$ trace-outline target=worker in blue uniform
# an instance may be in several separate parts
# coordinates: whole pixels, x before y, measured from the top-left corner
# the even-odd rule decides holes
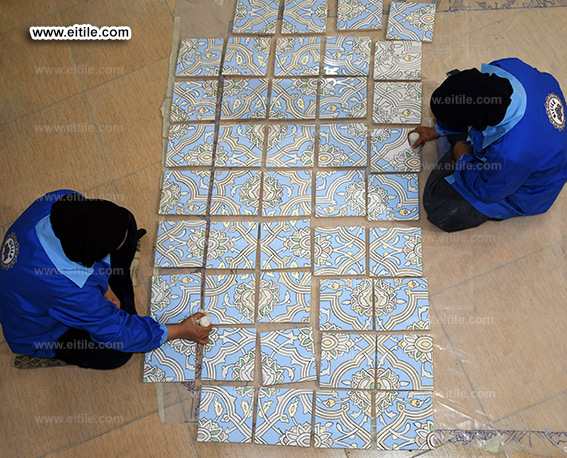
[[[113,369],[126,363],[134,352],[146,352],[154,349],[168,340],[183,338],[206,344],[211,327],[200,326],[197,321],[202,315],[198,313],[177,324],[162,325],[150,317],[136,315],[133,286],[130,275],[130,267],[135,254],[138,239],[145,231],[138,231],[134,217],[128,210],[108,201],[85,198],[75,191],[59,190],[45,195],[36,200],[14,223],[8,230],[1,247],[0,258],[0,321],[5,339],[13,352],[40,358],[49,358],[86,368],[101,369]]]
[[[475,227],[489,220],[502,220],[518,216],[539,214],[548,211],[567,180],[567,131],[565,127],[565,100],[558,82],[550,75],[539,71],[516,58],[509,58],[482,65],[481,70],[453,71],[431,97],[431,109],[437,120],[435,128],[420,126],[413,131],[420,135],[414,147],[446,135],[450,146],[428,178],[424,191],[423,204],[429,220],[447,233]]]

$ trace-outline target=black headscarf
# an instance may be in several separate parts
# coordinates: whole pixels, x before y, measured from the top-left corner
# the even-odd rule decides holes
[[[118,248],[125,238],[131,215],[128,210],[109,201],[94,199],[87,199],[79,194],[71,193],[60,198],[51,208],[50,219],[53,230],[56,236],[61,242],[65,254],[70,260],[81,264],[86,267],[90,267],[97,261],[101,260]]]
[[[431,109],[438,121],[445,125],[461,129],[471,126],[482,131],[488,126],[495,126],[503,120],[511,100],[513,89],[509,80],[492,74],[481,73],[478,69],[465,70],[448,77],[434,92],[431,98]]]

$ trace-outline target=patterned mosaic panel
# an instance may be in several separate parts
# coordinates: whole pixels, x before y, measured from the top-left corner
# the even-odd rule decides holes
[[[315,127],[311,126],[286,124],[288,125],[270,125],[268,128],[266,162],[266,167],[274,167],[278,168],[289,167],[313,167]]]
[[[421,42],[407,41],[380,41],[375,43],[374,80],[421,80],[421,63],[422,47]]]
[[[204,120],[214,120],[217,100],[217,80],[210,80],[208,81],[197,81],[175,82],[172,100],[170,118],[172,122],[181,121]]]
[[[195,357],[197,344],[195,342],[183,339],[177,339],[166,342],[150,352],[146,353],[145,358],[143,374],[143,379],[145,383],[153,383],[191,381],[195,379]]]
[[[210,224],[210,230],[208,242],[208,252],[207,267],[232,269],[236,268],[255,269],[257,238],[257,223],[253,222],[216,222]],[[185,243],[192,249],[202,251],[206,243],[204,237],[194,237]]]
[[[181,41],[175,76],[218,76],[223,48],[223,39],[217,38],[202,39],[196,38],[189,38]]]
[[[372,221],[383,220],[415,220],[419,219],[418,181],[418,174],[384,174],[380,175],[370,175],[368,181],[368,220]]]
[[[319,227],[314,229],[314,246],[313,263],[315,275],[362,275],[366,273],[366,254],[365,231],[364,227],[333,227],[325,228]]]
[[[275,63],[274,76],[298,76],[319,75],[321,38],[317,37],[291,37],[287,38],[279,38],[277,41],[275,55]]]
[[[308,272],[263,272],[261,278],[260,283],[258,311],[258,322],[309,322],[311,297],[311,274]]]
[[[317,80],[305,78],[288,79],[273,80],[272,85],[272,95],[269,115],[271,119],[315,119],[316,109],[316,102]]]
[[[214,134],[214,125],[210,124],[176,124],[170,126],[167,150],[165,162],[165,167],[202,166],[212,166]]]
[[[223,75],[243,75],[266,76],[271,43],[271,38],[263,37],[229,37],[222,71]]]
[[[155,262],[155,267],[202,267],[204,254],[201,246],[196,243],[203,240],[206,232],[206,225],[205,221],[164,221],[158,225],[158,234],[156,243]]]
[[[366,190],[365,175],[364,171],[356,170],[350,171],[322,172],[317,172],[316,177],[316,216],[326,217],[331,216],[366,216]]]
[[[382,0],[338,0],[337,30],[382,29]]]
[[[266,172],[264,176],[262,200],[263,212],[263,216],[302,216],[311,214],[311,189],[312,175],[310,171],[301,171],[294,171]]]
[[[368,37],[342,37],[328,37],[326,43],[324,62],[323,69],[323,74],[328,75],[353,76],[365,76],[369,74],[369,65],[371,50],[371,39]]]
[[[367,111],[367,83],[366,78],[354,77],[349,78],[325,78],[321,79],[321,85],[319,90],[320,98],[320,108],[319,115],[321,119],[342,118],[361,118],[366,117]]]
[[[385,124],[397,123],[402,124],[419,124],[421,121],[421,110],[422,88],[421,82],[376,82],[374,91],[373,122]]]
[[[313,346],[312,327],[265,332],[260,334],[262,377],[263,385],[272,385],[293,382],[316,380],[317,376]]]
[[[233,33],[246,33],[269,34],[274,34],[276,30],[276,24],[279,8],[279,0],[238,0],[233,21]]]
[[[389,128],[387,129],[377,129],[371,130],[371,170],[373,173],[378,172],[419,172],[421,169],[421,159],[420,150],[411,148],[408,141],[408,135],[411,129],[401,128]]]
[[[220,126],[215,163],[216,167],[233,167],[235,166],[260,167],[262,158],[262,150],[264,142],[264,126],[261,124],[242,124],[231,126]]]
[[[260,238],[261,260],[261,269],[265,270],[294,268],[303,267],[310,267],[311,263],[311,241],[310,220],[298,220],[296,221],[290,221],[266,223],[262,223]]]
[[[205,310],[210,313],[212,323],[216,325],[239,324],[248,324],[253,323],[254,319],[256,287],[256,278],[254,274],[233,274],[211,275],[207,273],[205,277]]]
[[[210,171],[200,171],[196,172],[188,171],[177,171],[175,172],[166,172],[163,179],[161,193],[161,197],[159,209],[159,214],[177,214],[204,215],[206,211],[210,177]]]
[[[373,228],[369,230],[370,244],[370,273],[375,276],[398,277],[422,277],[422,243],[421,228],[409,228]]]
[[[353,123],[345,124],[340,123],[338,124],[320,125],[319,136],[318,167],[339,167],[348,166],[365,167],[367,162],[367,140],[368,132],[367,125],[363,123]]]
[[[197,312],[201,307],[201,278],[200,274],[185,274],[181,275],[165,275],[152,277],[151,286],[151,292],[150,311],[151,317],[160,323],[167,324],[180,322]]]
[[[418,41],[432,41],[436,7],[435,3],[428,4],[424,3],[400,2],[391,2],[386,38],[391,39]]]
[[[268,79],[230,79],[226,78],[223,84],[223,92],[221,110],[221,119],[225,120],[230,119],[240,119],[253,118],[257,119],[266,118],[267,105]]]
[[[372,280],[368,279],[336,279],[320,281],[320,293],[319,297],[320,303],[319,309],[320,313],[320,328],[323,330],[332,325],[341,330],[372,330],[373,312]]]
[[[284,14],[282,24],[282,34],[299,33],[324,33],[326,28],[327,10],[327,0],[284,0]]]
[[[257,215],[258,211],[261,180],[261,172],[257,171],[238,170],[222,171],[217,170],[215,174],[211,204],[211,215]]]

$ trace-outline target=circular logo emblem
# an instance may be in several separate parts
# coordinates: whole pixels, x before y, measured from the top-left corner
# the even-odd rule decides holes
[[[19,245],[15,234],[12,233],[7,236],[3,245],[2,246],[0,255],[0,264],[3,269],[9,269],[14,265],[17,260],[18,255],[19,251]]]
[[[559,130],[563,130],[565,126],[565,113],[563,105],[560,98],[555,94],[552,93],[547,96],[546,101],[546,111],[549,119],[552,124]]]

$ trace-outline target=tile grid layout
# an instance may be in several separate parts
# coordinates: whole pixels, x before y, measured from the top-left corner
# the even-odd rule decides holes
[[[188,391],[201,387],[201,399],[190,414],[199,419],[198,440],[342,448],[414,449],[429,448],[428,435],[432,430],[432,358],[427,281],[422,277],[421,230],[417,227],[394,225],[390,222],[418,220],[418,175],[421,157],[407,145],[407,125],[421,122],[421,42],[378,40],[360,36],[382,28],[381,1],[338,0],[337,33],[322,35],[331,27],[326,0],[238,0],[231,36],[227,39],[183,39],[179,50],[159,214],[163,214],[158,232],[150,314],[161,323],[176,323],[202,309],[208,310],[215,326],[206,347],[178,338],[145,355],[144,380],[148,382],[183,382]],[[419,4],[407,19],[416,30],[431,25],[431,8],[416,16]],[[369,108],[365,102],[372,92],[375,100]]]

